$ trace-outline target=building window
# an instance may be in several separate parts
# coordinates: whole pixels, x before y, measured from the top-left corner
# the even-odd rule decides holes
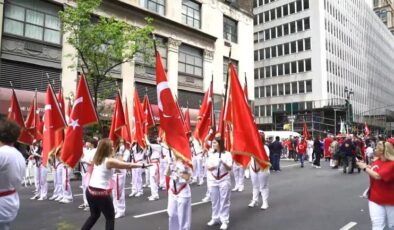
[[[297,86],[297,82],[293,82],[291,83],[292,87],[292,94],[297,94],[298,93]]]
[[[282,45],[278,45],[278,56],[282,56],[283,54],[283,45],[281,44]]]
[[[289,14],[294,14],[295,12],[295,2],[292,2],[289,4],[290,12]]]
[[[309,9],[309,0],[304,0],[304,10],[307,9]]]
[[[285,68],[285,75],[291,74],[290,73],[290,63],[286,63],[284,64]]]
[[[275,9],[271,9],[273,10],[270,10],[270,18],[271,20],[275,20]]]
[[[255,106],[254,109],[254,115],[255,117],[259,117],[259,106]]]
[[[269,22],[269,11],[265,11],[267,12],[264,12],[264,22]]]
[[[297,32],[303,31],[302,24],[303,24],[303,20],[301,19],[302,20],[297,20]]]
[[[275,39],[276,37],[276,27],[272,28],[271,29],[271,39]]]
[[[284,84],[279,84],[278,86],[278,90],[279,96],[283,96],[284,90],[283,91]]]
[[[259,58],[259,52],[260,51],[256,50],[254,52],[254,61],[258,61],[259,60],[258,56]]]
[[[254,79],[259,79],[259,71],[258,70],[260,69],[255,69],[254,72]]]
[[[281,37],[282,35],[282,26],[278,26],[277,29],[277,37]]]
[[[271,77],[271,70],[270,66],[269,66],[265,68],[265,78],[267,78]]]
[[[255,89],[254,94],[255,98],[259,98],[259,87],[255,87]]]
[[[284,85],[285,89],[284,92],[285,90],[285,95],[290,95],[290,83],[286,83]]]
[[[269,34],[270,30],[268,30],[268,29],[264,31],[264,34],[265,40],[269,40],[270,38]]]
[[[271,52],[272,58],[275,58],[276,56],[276,46],[272,46],[274,47],[271,47]]]
[[[293,74],[297,73],[297,62],[295,61],[293,62],[291,62],[291,74]]]
[[[305,18],[304,21],[304,30],[306,30],[310,29],[310,21],[309,17],[307,18]]]
[[[264,60],[264,49],[260,49],[260,60]]]
[[[276,77],[277,75],[277,67],[278,66],[274,65],[270,67],[272,67],[272,77]]]
[[[226,57],[224,57],[223,60],[223,82],[226,82],[227,78],[228,70],[229,59]],[[238,61],[233,59],[231,59],[231,63],[234,65],[235,69],[235,70],[238,74]]]
[[[260,116],[266,116],[265,113],[265,106],[263,105],[261,106],[260,107]]]
[[[296,31],[296,23],[295,22],[291,22],[290,25],[290,33],[295,33]]]
[[[264,20],[264,16],[263,13],[260,13],[259,16],[258,24],[263,24]]]
[[[280,7],[276,8],[276,10],[277,18],[281,18],[282,16],[282,14],[281,7]]]
[[[179,58],[178,62],[179,68],[179,72],[188,74],[200,77],[203,77],[203,59],[202,50],[189,46],[182,44],[179,49]]]
[[[265,96],[265,87],[263,86],[258,87],[260,88],[260,98],[266,97]]]
[[[271,109],[271,105],[267,105],[267,110],[266,108],[267,112],[267,116],[272,116]]]
[[[270,48],[265,48],[265,59],[267,59],[271,58],[270,52]]]
[[[306,83],[306,92],[308,93],[312,92],[312,81],[311,80],[307,80]]]
[[[201,5],[193,1],[187,0],[183,0],[182,3],[182,21],[183,23],[195,28],[200,28],[201,20]]]
[[[311,39],[310,38],[306,38],[305,41],[305,50],[310,50],[311,48]]]
[[[302,94],[300,93],[305,93],[304,82],[305,81],[300,81],[298,82],[299,86],[299,93]]]
[[[290,47],[289,49],[290,43],[285,43],[284,46],[284,51],[285,55],[288,55],[290,51]]]
[[[46,42],[56,44],[61,44],[60,22],[59,17],[56,15],[47,14],[46,12],[42,12],[35,9],[30,9],[22,6],[11,4],[7,2],[5,5],[4,20],[4,33],[20,36],[32,39]]]
[[[288,14],[288,5],[284,5],[283,8],[283,16],[287,16]]]
[[[259,73],[259,78],[262,79],[264,78],[264,67],[261,67]]]
[[[279,64],[278,67],[278,76],[282,76],[283,74],[283,64]]]
[[[307,71],[311,71],[311,59],[306,59],[305,62],[305,70]]]
[[[157,13],[161,15],[165,15],[165,0],[144,0],[144,4],[146,8]]]
[[[284,31],[283,32],[284,36],[288,35],[289,33],[289,25],[288,24],[284,24],[283,27]]]
[[[296,53],[297,49],[296,48],[296,41],[294,41],[290,43],[291,45],[291,53]]]
[[[302,11],[302,0],[297,0],[296,4],[297,6],[296,5],[297,11],[298,12]]]
[[[224,29],[223,34],[224,38],[232,42],[237,43],[237,21],[234,20],[228,17],[224,16],[223,21],[224,19],[223,26]]]
[[[304,51],[303,42],[303,40],[299,40],[297,41],[298,45],[297,43],[298,47],[298,52],[300,52]]]
[[[304,60],[299,60],[298,63],[298,72],[304,72]]]
[[[271,97],[271,86],[266,86],[266,97]]]
[[[278,93],[277,89],[277,85],[272,85],[272,96],[278,96],[277,93]]]

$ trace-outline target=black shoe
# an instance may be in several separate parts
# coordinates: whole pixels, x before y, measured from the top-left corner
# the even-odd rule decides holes
[[[338,169],[338,166],[334,166],[334,167],[331,168],[333,169]]]

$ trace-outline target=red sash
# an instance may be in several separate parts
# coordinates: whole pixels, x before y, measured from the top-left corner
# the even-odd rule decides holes
[[[221,175],[218,177],[216,176],[212,173],[211,173],[213,177],[217,180],[219,180],[225,177],[228,173],[227,171],[226,173]]]
[[[17,190],[13,189],[11,190],[0,192],[0,197],[2,197],[10,195],[16,193],[16,191]]]
[[[178,191],[173,191],[175,190],[171,188],[171,190],[174,195],[178,195],[187,185],[187,183],[184,184],[180,187],[176,190]]]
[[[110,196],[112,193],[112,189],[100,189],[92,187],[89,186],[88,189],[89,193],[93,196],[102,196],[102,197],[106,196]]]

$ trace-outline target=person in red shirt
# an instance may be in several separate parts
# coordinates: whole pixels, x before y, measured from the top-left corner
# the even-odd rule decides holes
[[[331,134],[327,134],[329,135],[324,139],[324,153],[325,161],[329,161],[331,157],[331,152],[330,154],[329,148],[333,140],[332,139]]]
[[[386,142],[380,141],[377,146],[375,153],[375,160],[371,165],[367,165],[364,161],[357,161],[358,166],[370,176],[370,188],[368,197],[369,201],[369,211],[373,230],[381,230],[388,226],[388,229],[394,229],[394,157],[394,138],[389,138]]]
[[[302,139],[300,143],[297,145],[297,149],[298,157],[300,160],[301,164],[301,168],[305,167],[304,166],[304,157],[306,153],[307,147],[307,143],[305,139]]]

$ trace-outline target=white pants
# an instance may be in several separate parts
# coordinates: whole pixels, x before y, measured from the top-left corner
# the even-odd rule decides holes
[[[166,176],[165,173],[168,164],[167,160],[161,159],[160,164],[160,181],[159,185],[160,187],[165,188],[166,186],[166,178],[165,180]]]
[[[63,195],[63,199],[67,199],[67,200],[71,201],[73,200],[72,189],[71,191],[70,180],[70,176],[72,172],[73,171],[69,168],[65,166],[63,166],[62,169],[62,185]]]
[[[132,193],[143,193],[142,182],[142,173],[144,169],[138,168],[133,168],[132,171]]]
[[[125,197],[125,188],[126,172],[122,172],[120,173],[115,173],[113,174],[113,178],[115,185],[112,191],[113,193],[113,205],[115,210],[115,214],[117,214],[124,215],[125,213],[126,208]]]
[[[34,162],[32,160],[28,160],[27,166],[26,168],[24,181],[25,185],[28,183],[31,185],[33,180],[34,180]]]
[[[158,189],[159,181],[159,168],[160,164],[158,163],[152,163],[152,166],[148,168],[149,170],[149,183],[151,192],[151,196],[155,197],[159,197]]]
[[[196,181],[197,179],[199,184],[205,183],[204,182],[204,167],[202,158],[201,154],[198,155],[193,158],[195,158],[194,163],[195,161],[193,177]]]
[[[191,228],[191,197],[177,197],[171,194],[168,194],[168,206],[167,210],[169,217],[169,230],[190,230]]]
[[[262,200],[263,204],[268,202],[269,193],[269,189],[268,184],[269,186],[268,180],[269,176],[269,172],[262,171],[258,171],[257,173],[253,170],[251,169],[250,171],[252,184],[253,188],[252,196],[252,200],[258,202],[259,200],[259,195],[261,192]]]
[[[210,189],[209,187],[210,192],[212,207],[212,219],[216,221],[220,221],[222,223],[229,223],[230,202],[231,190],[231,182],[229,181],[223,181],[217,185],[210,185]]]
[[[149,185],[150,183],[150,174],[149,176],[150,172],[150,170],[151,169],[148,168],[144,169],[145,175],[145,181],[144,185]]]
[[[58,197],[63,195],[62,186],[62,176],[63,166],[64,165],[60,164],[55,168],[53,174],[54,172],[53,179],[54,185],[54,189],[53,196],[54,196]]]
[[[389,230],[394,230],[394,206],[386,205],[379,205],[371,201],[369,201],[369,208],[370,216],[372,224],[372,230],[383,230],[387,225]]]
[[[84,172],[82,168],[80,173],[81,173],[82,180],[81,184],[83,197],[83,204],[86,206],[88,206],[88,204],[86,196],[86,188],[87,188],[86,184],[87,176],[86,177],[87,173]]]
[[[235,181],[235,183],[234,184],[236,189],[243,189],[244,187],[244,170],[241,165],[234,164],[233,167],[233,173]]]
[[[39,167],[35,167],[35,172],[36,178],[35,182],[37,187],[37,194],[39,194],[39,197],[43,198],[47,197],[48,187],[47,178],[48,169],[42,165]]]
[[[311,164],[313,160],[313,150],[311,147],[310,149],[308,148],[307,152],[308,156],[308,160]]]

